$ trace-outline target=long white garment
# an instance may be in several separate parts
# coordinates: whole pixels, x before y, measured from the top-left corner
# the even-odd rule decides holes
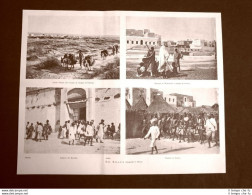
[[[74,127],[72,126],[70,126],[69,133],[69,140],[75,140],[75,136]]]
[[[66,127],[62,127],[61,139],[62,138],[66,138],[66,130],[67,132]]]
[[[98,140],[99,138],[101,142],[102,141],[104,136],[104,125],[103,124],[99,124],[98,128],[98,132],[97,134]]]
[[[211,118],[211,119],[206,120],[206,125],[205,123],[206,131],[216,131],[217,129],[217,125],[215,119]]]
[[[90,125],[88,125],[86,129],[87,135],[88,136],[94,136],[94,131],[92,126]]]
[[[145,137],[146,138],[150,137],[148,136],[151,135],[151,142],[150,147],[152,147],[156,146],[156,140],[160,134],[160,130],[159,130],[158,126],[154,126],[150,127],[150,128],[148,132]]]
[[[77,132],[77,127],[76,123],[73,127],[74,134],[78,133]]]
[[[83,129],[83,124],[79,124],[77,131],[80,135],[81,134],[83,133],[82,127]]]
[[[159,52],[159,61],[158,59],[159,63],[158,70],[160,72],[162,72],[166,70],[166,60],[169,55],[168,51],[166,50],[165,46],[161,46]]]
[[[68,131],[70,128],[70,123],[67,123],[66,127]]]

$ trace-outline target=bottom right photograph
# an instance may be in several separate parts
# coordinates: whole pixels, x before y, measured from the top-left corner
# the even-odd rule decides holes
[[[218,89],[214,88],[130,88],[126,88],[126,153],[129,155],[153,155],[176,154],[220,154],[220,144],[219,114]]]

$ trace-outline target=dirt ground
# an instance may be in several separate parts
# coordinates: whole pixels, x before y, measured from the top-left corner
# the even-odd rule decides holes
[[[87,38],[78,40],[68,39],[40,39],[28,38],[27,48],[26,75],[26,79],[108,79],[108,75],[114,77],[116,77],[112,79],[119,79],[120,59],[120,54],[112,55],[112,45],[116,44],[119,45],[119,38],[113,37],[100,37],[102,38],[87,37]],[[92,67],[92,71],[87,71],[84,67],[80,68],[80,63],[78,57],[78,50],[82,50],[84,56],[91,55],[95,59],[95,63]],[[66,53],[70,53],[75,55],[77,59],[77,62],[72,69],[67,69],[61,66],[61,59]],[[48,58],[55,58],[55,63],[50,65],[46,68],[40,67]],[[101,59],[100,52],[105,49],[107,49],[110,55],[105,59]]]
[[[217,80],[217,62],[214,56],[214,52],[201,52],[190,52],[194,55],[184,56],[180,61],[180,65],[181,69],[178,74],[173,74],[169,75],[169,77],[164,79],[181,80]],[[142,62],[142,58],[147,54],[148,49],[145,47],[136,46],[126,51],[126,60],[127,58],[126,67],[126,78],[131,79],[163,79],[163,77],[159,76],[152,77],[148,75],[141,77],[137,77],[137,69],[139,66],[140,62]],[[157,62],[159,55],[159,46],[155,50],[156,58]],[[173,54],[169,55],[169,61],[170,65],[173,61]]]
[[[68,139],[58,139],[57,137],[57,133],[54,133],[50,135],[48,140],[42,140],[41,142],[37,142],[31,139],[25,140],[24,148],[24,152],[27,153],[41,153],[68,154],[119,154],[120,152],[120,141],[118,140],[105,139],[103,143],[97,143],[95,140],[92,147],[88,144],[87,143],[85,147],[83,139],[79,140],[75,140],[75,144],[73,145],[69,145]]]
[[[105,79],[106,77],[106,71],[101,71],[98,75],[97,73],[100,69],[105,67],[108,63],[114,63],[115,61],[115,57],[119,56],[119,54],[118,54],[114,56],[109,56],[104,60],[101,59],[97,60],[92,68],[92,71],[88,71],[82,67],[80,66],[79,62],[75,65],[73,69],[66,69],[65,67],[59,66],[53,67],[49,69],[41,69],[39,68],[35,65],[27,66],[27,78],[46,79]]]
[[[198,142],[193,142],[189,143],[182,141],[180,144],[178,140],[171,141],[173,140],[171,139],[166,139],[162,138],[159,140],[157,140],[156,144],[160,155],[163,154],[218,154],[219,152],[219,146],[214,146],[214,143],[212,143],[212,147],[208,149],[208,143],[201,144]],[[150,143],[150,139],[136,138],[132,138],[134,139],[128,139],[126,140],[127,154],[138,155],[143,155],[150,154],[151,152]]]
[[[170,79],[175,80],[173,79],[180,80],[216,80],[217,78],[217,68],[198,68],[202,66],[199,64],[196,66],[192,66],[194,67],[184,70],[183,71],[183,66],[181,66],[181,71],[179,71],[179,73],[175,75],[172,75],[168,78],[165,79]],[[127,61],[126,76],[129,79],[160,79],[164,78],[160,76],[158,77],[150,77],[152,76],[137,77],[137,69],[138,63],[128,62]]]

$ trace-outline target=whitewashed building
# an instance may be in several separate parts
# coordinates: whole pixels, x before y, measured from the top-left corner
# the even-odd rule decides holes
[[[151,32],[150,31],[149,29],[140,30],[130,29],[126,29],[126,43],[127,49],[136,46],[146,46],[144,45],[152,46],[156,47],[161,45],[161,36]]]
[[[164,94],[163,96],[166,102],[169,104],[173,105],[177,107],[196,107],[196,102],[193,98],[193,96],[186,95],[175,93],[171,93],[173,94]]]
[[[26,95],[26,102],[25,123],[29,121],[29,122],[34,124],[38,121],[44,123],[49,120],[54,132],[55,130],[56,132],[60,125],[62,125],[68,120],[72,121],[79,120],[83,120],[87,121],[94,120],[96,125],[103,119],[105,120],[105,124],[109,124],[113,122],[117,128],[120,122],[120,89],[114,88],[102,88],[100,89],[90,88],[27,88]]]

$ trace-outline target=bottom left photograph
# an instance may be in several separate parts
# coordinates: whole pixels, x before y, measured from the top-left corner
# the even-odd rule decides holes
[[[119,88],[26,88],[25,122],[23,123],[25,127],[24,138],[24,153],[59,153],[88,154],[120,154],[120,113],[121,93]]]

